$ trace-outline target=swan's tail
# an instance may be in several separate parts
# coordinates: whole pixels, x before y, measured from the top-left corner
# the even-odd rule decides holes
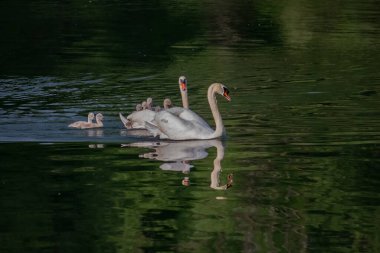
[[[127,119],[128,118],[126,118],[120,113],[119,112],[119,116],[124,126],[127,127],[129,123]]]

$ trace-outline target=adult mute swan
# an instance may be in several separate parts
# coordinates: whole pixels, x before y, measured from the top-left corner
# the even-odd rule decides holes
[[[85,124],[89,124],[93,122],[93,120],[95,117],[94,113],[92,112],[91,111],[88,115],[88,119],[87,123],[86,121],[77,121],[68,125],[68,127],[75,128],[81,128],[81,126]]]
[[[147,100],[142,103],[143,110],[133,112],[126,117],[125,117],[119,112],[119,116],[125,127],[129,129],[145,129],[145,121],[150,122],[154,119],[154,117],[158,110],[157,111],[147,110],[148,108],[152,108],[152,99],[148,98]],[[188,102],[187,91],[187,80],[185,76],[180,76],[178,80],[180,90],[183,104],[184,108],[189,108]],[[165,99],[163,105],[165,109],[170,108],[172,105],[170,99]],[[183,108],[179,107],[172,107],[171,109],[177,110],[179,112]],[[182,108],[179,111],[178,108]]]
[[[162,139],[181,140],[206,139],[214,139],[222,136],[224,132],[224,128],[221,115],[217,106],[215,94],[219,94],[225,97],[229,101],[231,100],[228,88],[224,85],[220,83],[214,83],[209,86],[207,96],[211,111],[217,128],[214,131],[199,115],[188,109],[184,109],[182,112],[176,113],[171,112],[171,109],[156,113],[152,122],[146,121],[145,126],[154,136],[158,136]]]

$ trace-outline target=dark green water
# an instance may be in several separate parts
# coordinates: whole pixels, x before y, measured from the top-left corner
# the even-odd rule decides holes
[[[377,1],[316,2],[312,1],[94,1],[4,1],[0,6],[0,252],[380,252],[380,72],[380,9]],[[222,82],[231,89],[231,103],[219,98],[218,103],[227,132],[226,140],[168,143],[128,136],[118,117],[119,112],[130,113],[137,103],[151,96],[158,103],[168,96],[178,105],[180,101],[177,79],[181,74],[188,77],[190,107],[212,123],[212,119],[206,98],[207,86],[213,82]],[[105,116],[105,127],[100,130],[75,130],[67,128],[68,123],[85,118],[89,111],[100,112]],[[227,177],[233,173],[233,186],[225,190]],[[182,186],[182,179],[189,177],[190,186]]]

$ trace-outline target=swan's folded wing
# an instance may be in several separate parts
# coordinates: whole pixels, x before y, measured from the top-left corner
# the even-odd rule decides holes
[[[171,113],[166,111],[163,111],[156,114],[154,122],[153,122],[156,127],[157,128],[170,139],[177,140],[203,139],[207,138],[213,131],[208,125],[204,126],[195,121],[190,120],[190,121],[186,120]],[[162,138],[162,135],[159,136]]]
[[[174,107],[172,108],[166,110],[166,111],[188,122],[192,122],[194,124],[201,126],[205,128],[210,128],[208,124],[204,119],[194,112],[192,110],[183,108],[181,107]]]
[[[159,113],[158,113],[155,118],[155,122],[160,129],[164,132],[172,132],[170,133],[178,132],[182,132],[187,131],[192,128],[193,123],[169,112],[164,111]]]
[[[145,121],[150,122],[152,122],[153,121],[155,116],[155,112],[150,110],[144,110],[140,111],[136,111],[127,116],[127,121],[131,126],[131,128],[142,129],[146,128],[145,127]]]
[[[171,113],[177,116],[185,110],[186,110],[185,108],[181,107],[171,107],[171,108],[164,110]]]
[[[188,109],[184,110],[177,116],[185,120],[193,123],[196,124],[205,128],[210,128],[210,127],[206,121],[204,119],[194,112]]]
[[[180,118],[174,114],[167,111],[161,111],[155,115],[154,122],[145,122],[145,127],[155,136],[160,136],[161,139],[183,139],[184,134],[188,133],[188,130],[192,128],[191,124]]]

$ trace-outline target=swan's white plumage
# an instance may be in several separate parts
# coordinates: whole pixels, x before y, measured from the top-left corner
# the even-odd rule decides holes
[[[144,109],[146,110],[136,111],[132,113],[125,118],[120,112],[119,116],[125,127],[129,129],[144,129],[145,127],[145,123],[143,122],[147,121],[149,122],[153,120],[156,113],[155,111]]]
[[[209,86],[207,95],[209,104],[216,124],[216,129],[214,130],[199,116],[191,110],[182,108],[173,108],[156,113],[153,121],[146,121],[145,126],[154,136],[158,136],[162,139],[182,140],[201,139],[211,139],[221,137],[224,133],[224,128],[221,116],[217,107],[215,94],[223,95],[230,102],[229,92],[226,86],[219,83],[215,83]]]
[[[136,111],[131,113],[126,118],[119,112],[119,116],[124,126],[128,129],[145,129],[145,122],[149,122],[153,121],[154,117],[157,112],[162,111],[161,108],[152,108],[153,101],[150,97],[146,99],[148,100],[142,102],[141,106],[137,105],[136,107]],[[180,76],[178,81],[181,93],[182,101],[183,101],[183,105],[188,107],[187,88],[187,80],[185,76]],[[163,103],[164,109],[169,109],[180,108],[182,107],[172,107],[172,103],[170,99],[166,98]]]

